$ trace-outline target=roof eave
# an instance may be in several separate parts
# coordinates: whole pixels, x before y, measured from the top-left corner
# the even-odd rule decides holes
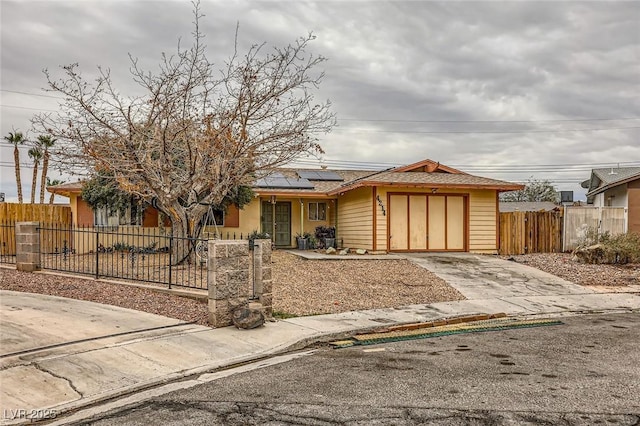
[[[636,174],[629,177],[625,179],[608,184],[601,187],[596,188],[586,193],[587,197],[593,196],[611,189],[616,187],[630,182],[636,180],[640,179],[640,174]]]
[[[259,196],[273,196],[295,198],[327,198],[331,196],[326,192],[295,192],[293,191],[289,192],[276,190],[278,189],[253,188],[254,193],[255,193]]]
[[[499,192],[511,191],[524,189],[524,185],[518,184],[499,185],[461,184],[429,183],[413,183],[391,182],[369,181],[363,181],[356,184],[334,189],[334,190],[328,192],[329,195],[334,195],[350,191],[364,186],[368,187],[375,186],[392,186],[418,188],[432,188],[473,189],[479,189],[496,190]]]

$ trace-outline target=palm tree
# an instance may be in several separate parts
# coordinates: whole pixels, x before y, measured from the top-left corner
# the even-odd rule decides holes
[[[34,165],[33,166],[33,174],[31,192],[31,204],[35,204],[35,200],[38,172],[38,167],[43,154],[40,146],[36,145],[27,151],[29,156],[33,161]]]
[[[58,185],[64,183],[64,181],[56,179],[51,180],[48,176],[46,179],[46,186],[48,187]],[[53,204],[54,203],[55,193],[50,193],[49,204]]]
[[[17,187],[18,201],[21,205],[23,202],[23,197],[21,181],[20,166],[20,155],[18,145],[22,145],[26,140],[21,132],[10,132],[9,135],[4,137],[6,141],[14,145],[14,161],[16,181]]]
[[[47,178],[49,158],[50,156],[49,148],[53,146],[56,141],[57,140],[48,135],[40,135],[38,138],[38,143],[40,147],[44,148],[43,154],[42,171],[41,177],[40,198],[40,204],[44,204],[45,190],[45,184],[48,180]]]

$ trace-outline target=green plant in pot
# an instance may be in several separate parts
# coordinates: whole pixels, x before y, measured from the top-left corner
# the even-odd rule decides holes
[[[316,237],[312,234],[306,231],[303,235],[305,238],[307,242],[307,249],[313,249],[317,248],[318,244],[318,241]]]
[[[324,248],[335,247],[335,227],[329,226],[317,226],[315,232],[315,236],[317,241],[321,243],[321,247],[319,248]]]
[[[306,250],[307,248],[308,241],[307,236],[306,238],[307,233],[304,234],[298,233],[296,235],[297,249],[302,250]]]

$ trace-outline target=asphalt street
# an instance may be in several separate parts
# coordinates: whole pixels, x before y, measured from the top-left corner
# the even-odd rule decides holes
[[[320,348],[311,355],[256,370],[236,374],[190,388],[170,393],[104,413],[84,424],[124,426],[154,424],[199,425],[302,424],[306,425],[421,424],[477,424],[482,425],[543,424],[564,425],[605,424],[631,425],[640,423],[640,314],[588,315],[561,318],[563,325],[467,334],[343,349]]]

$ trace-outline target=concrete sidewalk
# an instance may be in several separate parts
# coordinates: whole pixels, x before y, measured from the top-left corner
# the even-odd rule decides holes
[[[504,312],[510,315],[560,315],[591,312],[619,312],[640,311],[640,293],[597,293],[565,281],[555,282],[549,277],[537,275],[537,270],[497,259],[495,264],[486,265],[467,254],[461,259],[477,266],[467,266],[465,274],[455,273],[465,267],[448,270],[447,259],[442,262],[427,258],[414,260],[444,277],[467,296],[468,300],[336,314],[293,318],[270,323],[259,329],[239,330],[232,327],[217,329],[182,323],[176,320],[130,310],[88,302],[34,294],[0,291],[1,346],[0,363],[0,408],[5,414],[13,410],[52,409],[58,414],[189,376],[303,347],[308,344],[386,325],[427,321],[462,315]],[[477,277],[465,282],[464,276],[489,268],[485,277],[491,284]],[[21,419],[9,419],[4,416],[3,424],[19,423]]]

